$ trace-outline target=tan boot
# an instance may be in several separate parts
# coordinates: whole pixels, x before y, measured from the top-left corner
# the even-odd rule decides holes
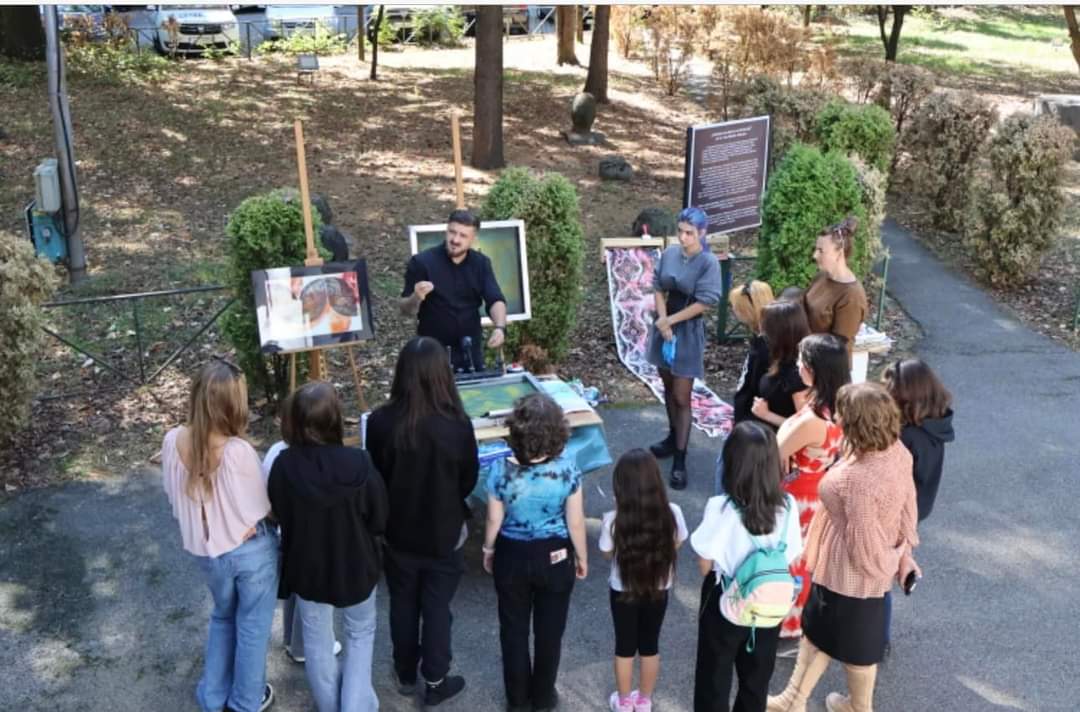
[[[838,693],[831,693],[827,696],[826,705],[829,712],[872,712],[872,703],[876,677],[877,665],[867,666],[861,666],[845,665],[849,689],[849,695],[842,695]]]
[[[766,712],[805,712],[807,700],[829,663],[830,657],[818,649],[804,636],[800,641],[797,660],[790,679],[784,691],[778,696],[768,696]]]

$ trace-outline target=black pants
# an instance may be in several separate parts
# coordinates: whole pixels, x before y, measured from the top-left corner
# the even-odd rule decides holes
[[[754,652],[746,652],[746,644],[751,634],[751,628],[735,625],[721,615],[718,603],[720,592],[714,573],[710,573],[703,581],[699,617],[697,655],[695,674],[694,712],[728,712],[733,665],[738,677],[738,689],[733,708],[734,712],[765,712],[769,683],[774,667],[780,627],[756,628]]]
[[[432,559],[395,551],[387,546],[385,560],[385,574],[390,596],[390,628],[395,669],[403,681],[414,682],[418,663],[424,679],[433,682],[442,680],[449,670],[452,657],[451,648],[451,633],[452,617],[450,605],[464,571],[463,555],[460,549],[444,559]]]
[[[500,536],[496,543],[493,568],[494,582],[497,594],[504,683],[508,702],[511,707],[529,706],[542,709],[556,706],[555,684],[560,660],[562,636],[565,628],[571,594],[575,579],[575,560],[570,539],[550,539],[534,541],[517,541]],[[530,621],[534,637],[534,656],[530,658]],[[561,549],[566,556],[556,563],[552,563],[552,556],[558,557]]]
[[[644,657],[658,655],[659,636],[668,604],[668,592],[664,591],[660,598],[628,602],[622,599],[622,594],[609,588],[609,598],[615,632],[615,657],[632,658],[639,654]]]

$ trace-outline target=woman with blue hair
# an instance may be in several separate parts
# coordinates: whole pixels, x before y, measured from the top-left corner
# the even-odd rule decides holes
[[[686,456],[691,424],[691,395],[694,378],[704,378],[703,352],[705,344],[704,313],[719,302],[722,286],[719,264],[715,256],[706,248],[707,216],[699,207],[688,207],[678,215],[677,232],[679,244],[666,248],[654,269],[653,286],[655,294],[656,318],[649,332],[647,359],[657,368],[664,386],[664,397],[669,426],[667,437],[649,448],[658,459],[673,456],[670,484],[673,489],[683,489],[687,486]]]

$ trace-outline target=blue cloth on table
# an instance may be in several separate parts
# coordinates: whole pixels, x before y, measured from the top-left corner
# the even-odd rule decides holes
[[[610,455],[601,425],[597,424],[574,428],[563,452],[573,460],[581,472],[585,474],[613,463]],[[496,463],[500,466],[512,453],[504,441],[498,440],[481,443],[479,452],[480,468],[477,484],[469,497],[487,502],[487,482]]]

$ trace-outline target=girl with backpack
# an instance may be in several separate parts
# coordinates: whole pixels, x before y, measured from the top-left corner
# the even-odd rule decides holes
[[[787,567],[802,554],[802,546],[796,501],[780,487],[782,475],[776,437],[766,425],[747,420],[733,428],[722,449],[724,494],[708,499],[701,524],[689,538],[703,576],[699,620],[694,695],[694,712],[728,712],[732,667],[738,675],[738,689],[733,709],[739,712],[760,712],[764,710],[779,638],[780,623],[794,599],[795,585]]]
[[[613,480],[616,509],[603,514],[599,543],[600,552],[612,562],[609,578],[610,604],[615,631],[615,666],[616,690],[608,699],[611,712],[650,712],[652,697],[659,671],[658,642],[672,584],[677,549],[689,536],[681,508],[668,500],[659,465],[653,455],[642,449],[634,449],[623,455],[615,466]],[[640,655],[640,689],[631,691],[634,657]]]

